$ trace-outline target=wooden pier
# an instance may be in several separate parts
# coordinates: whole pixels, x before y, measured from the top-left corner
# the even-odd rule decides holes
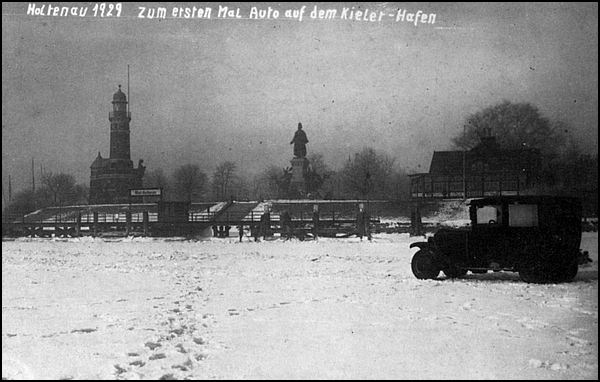
[[[212,229],[214,236],[225,237],[231,227],[242,227],[256,237],[276,234],[300,237],[313,236],[327,236],[331,237],[368,234],[368,227],[379,222],[378,218],[369,217],[359,206],[363,206],[362,201],[294,201],[244,202],[230,201],[218,203],[200,203],[196,204],[176,202],[149,203],[145,204],[89,205],[46,208],[24,216],[11,216],[4,220],[2,227],[3,237],[22,237],[139,236],[191,236],[206,234],[206,229]]]

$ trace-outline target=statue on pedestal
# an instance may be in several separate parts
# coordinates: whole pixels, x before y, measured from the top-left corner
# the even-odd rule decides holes
[[[290,144],[294,144],[294,156],[300,158],[306,157],[307,152],[306,147],[306,143],[308,143],[307,134],[301,129],[303,128],[301,123],[298,123],[298,128]]]

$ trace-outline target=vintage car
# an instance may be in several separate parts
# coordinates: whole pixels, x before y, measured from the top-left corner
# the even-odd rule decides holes
[[[453,278],[464,276],[469,270],[473,273],[486,273],[490,271],[507,271],[518,272],[523,281],[537,283],[569,281],[575,277],[578,271],[578,263],[582,230],[581,219],[582,211],[581,202],[578,198],[549,196],[500,196],[475,199],[469,202],[470,227],[462,228],[443,228],[439,230],[425,242],[411,243],[410,248],[419,247],[412,259],[411,266],[415,276],[420,279],[432,279],[438,277],[442,270],[447,277]]]

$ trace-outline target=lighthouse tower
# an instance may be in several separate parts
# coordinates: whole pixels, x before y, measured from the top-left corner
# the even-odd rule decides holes
[[[125,203],[129,202],[130,189],[141,188],[145,167],[139,159],[138,167],[134,168],[130,155],[130,129],[131,113],[128,109],[127,97],[121,90],[120,84],[118,90],[114,95],[112,103],[113,107],[109,113],[110,129],[110,151],[109,158],[102,158],[100,151],[91,166],[90,191],[90,204],[119,203]]]
[[[126,96],[121,90],[121,85],[119,85],[118,91],[114,94],[112,103],[113,105],[113,111],[109,112],[109,121],[111,122],[110,131],[110,159],[116,163],[132,167],[130,156],[130,129],[129,124],[131,120],[131,114],[128,110],[127,106],[128,104]]]

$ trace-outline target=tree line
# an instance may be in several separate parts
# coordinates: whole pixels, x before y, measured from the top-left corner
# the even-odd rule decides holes
[[[240,174],[237,163],[230,161],[225,161],[218,164],[210,174],[205,173],[198,164],[186,164],[176,169],[169,178],[161,168],[148,172],[144,180],[144,186],[162,188],[164,197],[169,200],[193,202],[234,200],[261,200],[290,197],[287,193],[291,169],[272,165],[258,174]],[[309,197],[329,199],[354,199],[359,198],[386,199],[396,199],[408,196],[409,182],[408,175],[394,165],[394,160],[385,153],[368,147],[348,158],[340,171],[333,170],[326,164],[321,153],[315,153],[308,156],[310,164],[306,178]]]
[[[465,117],[463,129],[450,139],[451,145],[458,150],[471,149],[479,143],[481,136],[493,134],[502,148],[530,147],[539,149],[542,154],[542,169],[539,175],[537,192],[541,194],[570,195],[585,199],[588,212],[597,216],[598,182],[598,155],[584,154],[569,134],[570,128],[567,122],[545,118],[534,105],[527,103],[515,103],[503,101]],[[291,177],[291,169],[272,165],[258,174],[243,174],[234,161],[223,161],[208,173],[198,164],[190,163],[182,165],[169,175],[159,168],[148,172],[144,178],[144,187],[163,188],[163,200],[194,202],[237,200],[262,200],[286,197],[287,186]],[[410,185],[408,174],[388,154],[366,146],[360,151],[350,155],[340,169],[335,170],[326,164],[322,153],[314,153],[308,156],[310,167],[306,178],[309,197],[329,199],[359,199],[408,200]],[[89,187],[76,184],[74,177],[69,174],[48,172],[42,175],[42,186],[35,190],[24,190],[17,193],[5,211],[12,214],[25,214],[45,207],[88,203]]]
[[[224,161],[215,166],[211,173],[207,174],[198,164],[190,163],[178,167],[172,174],[168,175],[160,168],[150,171],[144,177],[143,184],[144,188],[161,188],[163,192],[163,200],[191,202],[223,201],[231,199],[240,200],[261,200],[287,197],[286,173],[291,176],[290,169],[272,165],[257,175],[240,173],[238,165],[232,161]],[[332,199],[351,199],[360,198],[383,199],[396,199],[408,197],[409,183],[407,174],[395,167],[393,159],[386,154],[368,147],[350,157],[339,171],[332,170],[325,162],[322,154],[316,153],[309,156],[310,167],[307,176],[309,191],[308,197]],[[10,214],[24,214],[47,207],[88,204],[89,186],[77,184],[73,175],[62,173],[44,173],[42,177],[41,186],[34,190],[30,189],[23,190],[17,193],[4,212]]]

